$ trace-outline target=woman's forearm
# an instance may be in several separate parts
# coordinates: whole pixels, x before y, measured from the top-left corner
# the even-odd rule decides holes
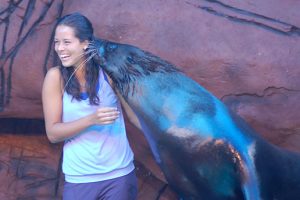
[[[46,128],[47,136],[50,142],[55,143],[60,142],[73,137],[80,133],[80,132],[93,124],[91,118],[91,116],[90,115],[75,121],[62,123],[62,122],[53,123],[53,124],[46,125]]]

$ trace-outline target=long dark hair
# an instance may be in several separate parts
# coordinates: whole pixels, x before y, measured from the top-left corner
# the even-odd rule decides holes
[[[79,13],[73,13],[64,16],[58,20],[55,29],[60,25],[64,25],[70,27],[74,30],[75,36],[82,42],[86,40],[90,42],[94,40],[93,31],[93,27],[91,23],[88,18]],[[89,99],[90,105],[99,105],[99,98],[97,94],[98,93],[97,88],[98,81],[99,75],[99,64],[92,58],[84,65],[86,66],[85,70],[86,88]],[[63,67],[61,64],[59,68],[60,70],[65,84],[64,88],[67,93],[73,96],[77,100],[82,100],[80,90],[80,86],[79,82],[74,74],[75,67]],[[88,58],[93,55],[87,51],[84,59],[88,59]]]

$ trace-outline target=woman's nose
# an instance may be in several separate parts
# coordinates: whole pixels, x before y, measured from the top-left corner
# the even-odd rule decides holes
[[[65,49],[64,45],[61,43],[57,44],[56,45],[56,49],[59,51],[61,51]]]

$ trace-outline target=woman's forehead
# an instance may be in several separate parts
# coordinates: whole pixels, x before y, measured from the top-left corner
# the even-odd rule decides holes
[[[75,32],[73,28],[65,25],[60,25],[56,27],[55,34],[55,38],[68,38],[70,39],[75,38]]]

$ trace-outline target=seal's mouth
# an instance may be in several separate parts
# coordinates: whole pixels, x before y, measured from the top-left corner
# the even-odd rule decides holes
[[[94,51],[95,53],[94,57],[95,61],[100,63],[100,64],[104,62],[104,44],[105,44],[104,40],[102,40],[97,38],[90,42],[90,43],[88,47],[88,49]]]
[[[94,56],[93,57],[94,60],[98,63],[102,63],[102,60],[99,54],[98,49],[96,49],[96,52]]]

